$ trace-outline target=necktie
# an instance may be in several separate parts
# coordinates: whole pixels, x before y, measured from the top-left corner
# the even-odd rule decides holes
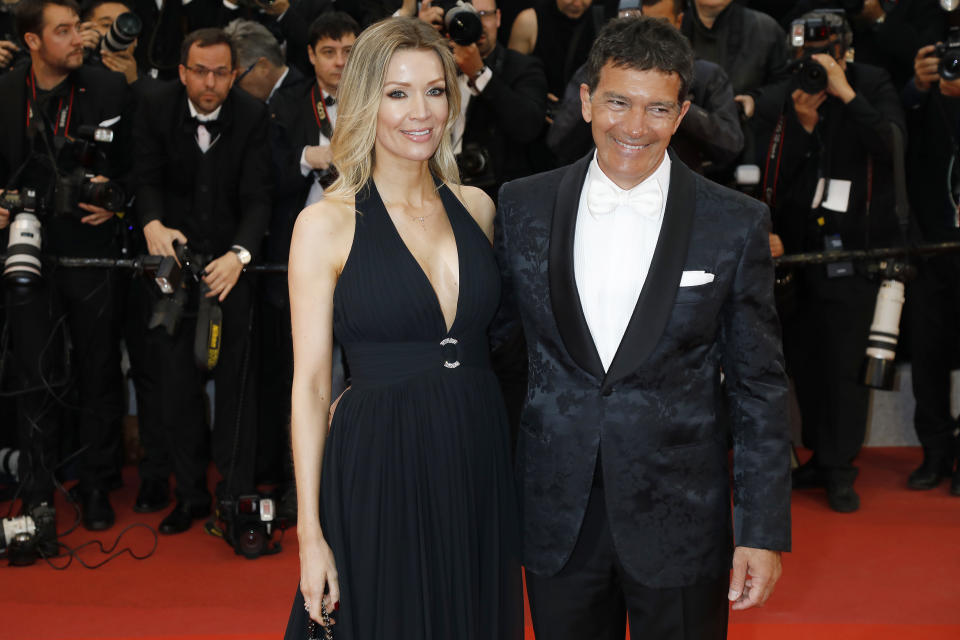
[[[592,178],[588,184],[587,203],[589,211],[594,217],[598,218],[611,214],[620,206],[628,206],[633,212],[650,220],[657,220],[661,214],[662,196],[658,183],[654,180],[649,181],[645,184],[626,191],[619,190],[596,178]]]

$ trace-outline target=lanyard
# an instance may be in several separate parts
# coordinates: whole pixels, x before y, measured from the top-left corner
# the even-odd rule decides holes
[[[64,106],[64,98],[60,98],[57,109],[57,116],[53,126],[54,135],[58,134],[61,128],[63,129],[63,135],[67,137],[72,116],[72,109],[74,101],[74,87],[71,83],[69,99],[68,103]],[[27,84],[31,92],[28,97],[27,108],[26,126],[29,128],[34,112],[34,108],[37,104],[36,87],[36,83],[33,71],[27,76]],[[39,114],[43,119],[43,113]]]
[[[783,146],[785,123],[785,117],[781,113],[769,144],[764,173],[764,182],[762,191],[766,204],[772,209],[776,199],[777,181],[778,183]],[[771,163],[774,163],[774,172],[771,181],[770,176]]]
[[[313,86],[311,89],[311,100],[313,112],[319,129],[323,131],[322,121],[330,122],[325,102],[325,97],[322,89],[317,86]],[[319,89],[321,99],[317,100],[315,91]]]

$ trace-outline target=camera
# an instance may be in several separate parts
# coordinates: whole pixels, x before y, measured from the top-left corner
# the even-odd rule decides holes
[[[0,524],[0,552],[5,554],[11,566],[27,566],[33,564],[38,556],[37,528],[32,518],[27,515],[14,518],[4,518]]]
[[[41,256],[42,238],[42,230],[38,215],[38,199],[36,189],[26,188],[20,193],[4,192],[0,198],[0,207],[9,210],[13,220],[9,226],[9,237],[3,275],[5,281],[12,286],[30,286],[40,281],[42,270]]]
[[[938,43],[933,54],[933,55],[941,59],[938,66],[938,73],[942,79],[950,81],[960,78],[960,27],[955,26],[950,28],[946,42]]]
[[[789,46],[796,50],[803,49],[805,55],[789,64],[787,69],[792,73],[796,87],[809,94],[816,94],[826,89],[828,81],[826,69],[811,57],[819,52],[833,56],[835,47],[839,45],[846,49],[852,42],[852,33],[845,19],[843,9],[821,9],[806,14],[792,22],[788,39]],[[809,46],[814,42],[817,46]]]
[[[869,387],[884,390],[893,390],[896,351],[900,332],[899,327],[902,310],[905,299],[905,282],[915,274],[915,269],[902,261],[882,261],[873,267],[874,274],[882,278],[875,305],[875,311],[871,325],[865,357],[861,369],[862,383]]]
[[[470,186],[484,187],[496,185],[496,181],[489,152],[487,149],[475,143],[467,143],[463,148],[460,154],[456,154],[456,160],[463,184]]]
[[[58,177],[55,184],[52,208],[54,215],[83,217],[88,214],[84,210],[78,209],[77,204],[81,202],[101,207],[111,211],[118,211],[123,209],[126,203],[126,194],[118,184],[112,181],[100,182],[90,181],[95,175],[88,173],[84,168],[80,167],[73,171]]]
[[[250,494],[232,498],[220,499],[217,510],[217,519],[223,525],[219,532],[227,543],[231,545],[237,555],[242,555],[250,560],[265,555],[270,555],[280,551],[280,544],[270,544],[275,529],[274,524],[275,504],[273,499],[255,494]]]
[[[825,90],[828,83],[828,78],[826,69],[818,62],[814,60],[808,54],[802,58],[794,61],[787,67],[793,75],[793,79],[794,85],[805,93],[813,95]]]
[[[475,43],[479,40],[483,33],[481,18],[477,10],[469,3],[462,0],[439,0],[431,5],[441,7],[444,11],[444,28],[446,33],[453,42],[462,46],[467,46]]]

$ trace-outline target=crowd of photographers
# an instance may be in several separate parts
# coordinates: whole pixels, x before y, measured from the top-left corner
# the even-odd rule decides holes
[[[228,530],[231,513],[273,518],[270,508],[249,501],[260,485],[278,484],[278,519],[296,518],[287,430],[292,359],[285,273],[252,270],[251,266],[285,263],[293,221],[337,176],[330,152],[340,75],[362,27],[391,16],[417,17],[447,34],[459,69],[463,105],[452,133],[463,181],[495,195],[505,181],[564,164],[589,152],[593,140],[581,113],[583,66],[595,33],[611,16],[642,14],[664,19],[691,39],[697,58],[688,111],[672,149],[687,165],[721,183],[750,191],[771,206],[771,254],[897,246],[905,242],[958,240],[960,95],[960,11],[948,0],[803,0],[793,3],[686,0],[432,0],[92,0],[0,0],[0,202],[5,290],[0,319],[0,470],[38,527],[45,553],[57,552],[52,504],[59,478],[78,477],[73,493],[87,530],[108,529],[116,519],[109,495],[120,483],[122,417],[127,406],[120,356],[125,351],[139,411],[140,479],[135,512],[169,510],[160,526],[161,533],[180,534],[218,505]],[[868,397],[860,372],[880,280],[851,262],[779,270],[777,289],[787,360],[802,414],[803,442],[815,455],[794,473],[795,488],[823,487],[834,511],[858,509],[853,462],[865,437]],[[925,461],[907,480],[914,489],[930,489],[952,475],[952,492],[960,496],[956,427],[948,402],[960,311],[960,256],[948,254],[919,261],[919,276],[908,285],[906,317],[917,407],[915,423]],[[913,217],[905,223],[895,212],[894,157],[906,153]],[[336,357],[334,391],[348,383],[349,364]],[[205,472],[212,459],[222,478],[211,497]],[[65,266],[54,258],[104,259]],[[213,378],[215,399],[208,407],[204,387]]]

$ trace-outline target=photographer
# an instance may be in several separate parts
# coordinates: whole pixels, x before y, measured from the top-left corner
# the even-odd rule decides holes
[[[107,37],[117,17],[125,13],[132,12],[132,8],[125,3],[114,0],[97,0],[85,6],[81,17],[83,21],[80,29],[96,32],[99,36],[94,46],[90,48],[85,44],[86,50],[95,54],[105,68],[123,74],[128,84],[134,84],[138,78],[138,69],[135,53],[137,45],[137,40],[133,41],[128,47],[119,51],[113,51],[103,46],[103,39]]]
[[[300,71],[286,64],[282,49],[273,34],[264,26],[254,21],[238,19],[231,22],[224,30],[232,42],[236,51],[237,86],[264,103],[269,103],[279,90],[303,83],[307,80]]]
[[[249,364],[253,284],[244,269],[261,244],[270,213],[270,193],[272,173],[268,143],[268,116],[264,105],[246,93],[232,89],[236,77],[234,49],[221,29],[200,29],[183,40],[179,83],[164,83],[143,100],[134,126],[136,153],[134,167],[138,214],[151,255],[175,256],[174,242],[186,243],[201,263],[203,287],[191,284],[187,290],[186,314],[176,327],[154,328],[148,339],[155,341],[163,402],[161,417],[176,478],[177,506],[160,524],[160,533],[173,534],[188,530],[193,520],[207,516],[211,505],[206,480],[205,440],[208,432],[202,398],[204,375],[195,363],[194,346],[197,320],[192,311],[202,298],[219,304],[223,316],[219,360],[212,374],[216,387],[212,441],[213,458],[224,480],[217,488],[218,499],[253,490],[255,450],[255,384]],[[210,336],[201,335],[203,345]]]
[[[502,47],[496,40],[501,15],[494,0],[473,0],[473,6],[479,14],[483,30],[477,42],[467,45],[450,42],[460,71],[459,82],[462,97],[461,112],[453,127],[454,151],[457,155],[463,183],[480,187],[495,201],[500,185],[507,181],[532,174],[523,149],[539,134],[545,116],[547,85],[541,61]]]
[[[960,473],[953,470],[957,455],[956,421],[950,408],[950,376],[956,362],[960,321],[960,257],[956,253],[926,257],[920,261],[918,277],[909,284],[908,299],[913,391],[916,401],[914,425],[924,453],[922,465],[908,476],[908,487],[919,490],[933,489],[952,473],[951,494],[960,496]],[[953,59],[960,54],[959,48],[942,49],[932,45],[919,48],[914,61],[914,76],[904,89],[903,98],[906,109],[909,138],[908,157],[908,185],[912,206],[925,242],[960,241],[960,228],[957,220],[960,185],[957,172],[960,166],[960,76],[941,77],[941,54]]]
[[[892,125],[905,129],[901,104],[885,70],[844,61],[850,41],[849,27],[840,13],[814,12],[802,16],[803,45],[796,48],[797,73],[761,93],[756,102],[757,119],[764,127],[758,156],[764,158],[763,194],[771,208],[774,231],[771,246],[782,243],[788,253],[899,245],[899,228],[893,210]],[[830,507],[841,513],[859,509],[859,498],[852,486],[858,470],[852,464],[864,440],[870,391],[859,382],[859,369],[866,346],[879,284],[854,270],[848,262],[798,269],[788,276],[789,285],[779,291],[788,372],[793,376],[802,419],[804,445],[813,450],[813,458],[794,472],[794,488],[825,487]],[[821,88],[803,83],[809,76],[822,81]],[[810,34],[820,37],[829,32],[829,38],[813,41]]]
[[[17,27],[31,61],[0,78],[0,184],[8,190],[36,190],[44,253],[58,256],[117,257],[115,212],[81,199],[107,191],[94,186],[120,174],[126,162],[123,119],[127,89],[121,75],[83,65],[79,10],[74,0],[25,0],[17,9]],[[123,410],[118,327],[116,320],[116,275],[103,269],[51,269],[44,264],[42,278],[32,286],[8,288],[6,299],[7,319],[22,391],[18,399],[23,501],[27,510],[41,503],[52,504],[58,445],[71,439],[65,429],[64,400],[73,384],[76,388],[77,462],[83,525],[92,531],[111,527],[115,516],[106,493],[117,474],[120,420]],[[89,125],[114,128],[118,133],[106,154],[79,139],[80,131]],[[72,356],[65,353],[65,334],[72,347]],[[7,221],[10,211],[1,210],[0,222]]]
[[[16,35],[15,22],[13,10],[19,0],[0,0],[0,76],[11,69],[17,60],[27,55],[18,45],[18,39]]]

